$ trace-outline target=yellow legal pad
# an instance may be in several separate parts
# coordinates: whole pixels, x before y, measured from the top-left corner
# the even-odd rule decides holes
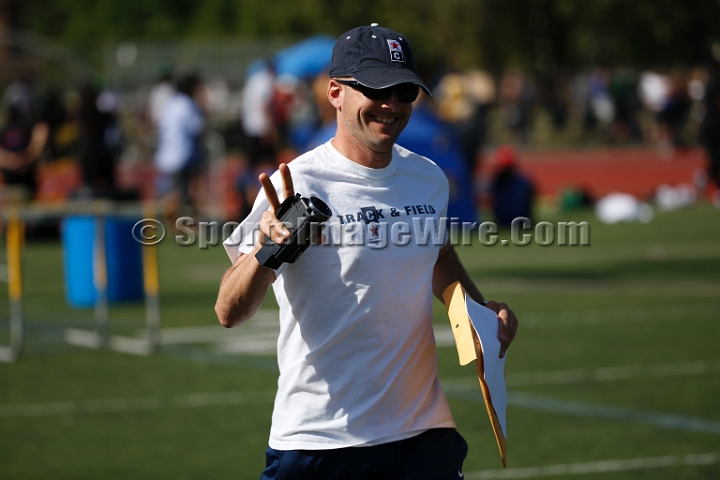
[[[504,373],[505,359],[498,358],[500,345],[497,335],[497,315],[491,310],[478,304],[468,297],[460,282],[455,282],[446,288],[443,295],[456,344],[460,365],[467,365],[475,359],[479,383],[499,449],[504,468],[507,454],[505,414],[507,404]],[[489,368],[485,371],[486,363]]]

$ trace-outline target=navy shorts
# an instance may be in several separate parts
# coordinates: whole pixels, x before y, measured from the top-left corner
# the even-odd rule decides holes
[[[462,467],[468,448],[464,439],[455,429],[443,428],[429,430],[411,438],[379,445],[364,447],[353,447],[328,450],[295,450],[281,451],[268,448],[266,452],[266,468],[260,480],[435,480],[458,480],[463,478]]]

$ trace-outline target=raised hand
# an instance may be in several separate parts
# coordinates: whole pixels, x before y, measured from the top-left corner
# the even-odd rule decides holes
[[[277,244],[281,244],[290,236],[290,232],[276,216],[275,213],[282,202],[278,197],[275,188],[267,174],[261,172],[259,179],[270,205],[270,210],[264,212],[259,223],[259,227],[261,232],[269,237]],[[279,170],[283,184],[283,200],[287,198],[292,197],[295,193],[291,174],[288,165],[283,163],[279,165]],[[259,238],[263,239],[262,234]]]

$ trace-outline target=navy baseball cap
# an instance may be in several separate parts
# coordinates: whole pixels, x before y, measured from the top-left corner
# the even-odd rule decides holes
[[[399,33],[374,23],[369,26],[363,26],[352,29],[341,36],[334,45],[331,61],[327,74],[332,78],[350,76],[364,86],[375,89],[381,89],[404,83],[412,83],[418,85],[426,94],[431,95],[429,88],[424,84],[416,72],[411,48],[406,38]]]

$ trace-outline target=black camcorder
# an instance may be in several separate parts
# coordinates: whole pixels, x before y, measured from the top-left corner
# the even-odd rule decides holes
[[[293,263],[303,254],[306,249],[320,237],[325,222],[332,217],[332,212],[325,202],[316,197],[304,198],[299,193],[284,200],[275,213],[277,218],[282,222],[290,232],[290,236],[281,244],[275,244],[266,234],[264,245],[256,254],[256,258],[261,265],[268,268],[276,269],[280,267],[282,263]]]

